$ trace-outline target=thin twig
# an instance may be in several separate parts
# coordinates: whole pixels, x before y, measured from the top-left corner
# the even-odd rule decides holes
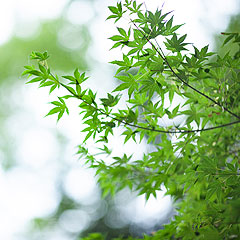
[[[199,94],[203,96],[217,105],[229,113],[233,116],[239,119],[240,119],[240,116],[230,111],[230,110],[219,103],[212,98],[205,94],[189,84],[178,75],[173,69],[169,63],[167,59],[160,46],[159,45],[159,49],[155,46],[145,34],[136,24],[135,22],[130,19],[130,20],[136,28],[140,31],[143,36],[147,41],[155,50],[159,55],[166,63],[169,68],[173,74],[175,76],[185,85],[187,86]]]
[[[201,129],[185,130],[181,130],[181,129],[173,131],[169,130],[164,130],[152,128],[145,127],[138,125],[132,124],[125,121],[117,118],[111,115],[92,105],[87,102],[79,96],[73,93],[68,89],[67,90],[66,86],[57,80],[57,78],[51,73],[50,75],[57,81],[58,81],[61,86],[63,87],[69,92],[76,98],[82,101],[86,104],[93,108],[97,111],[106,116],[109,117],[114,120],[125,125],[127,125],[131,127],[137,128],[149,131],[157,132],[162,133],[174,134],[181,133],[193,133],[207,131],[225,127],[240,123],[240,120],[238,121],[228,123],[217,126]]]

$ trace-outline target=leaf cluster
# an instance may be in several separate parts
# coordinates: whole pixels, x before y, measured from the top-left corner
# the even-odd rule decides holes
[[[122,54],[122,59],[110,62],[118,67],[115,78],[119,80],[118,86],[104,98],[97,99],[97,93],[90,89],[84,89],[82,83],[87,80],[85,73],[80,73],[77,68],[71,76],[65,76],[61,78],[52,73],[46,62],[48,53],[32,53],[31,57],[39,62],[36,68],[32,66],[26,66],[23,74],[30,77],[29,83],[38,82],[40,87],[50,87],[50,93],[61,86],[68,94],[60,97],[55,101],[51,102],[54,106],[47,115],[58,114],[58,121],[62,116],[64,112],[68,113],[66,99],[73,98],[79,102],[79,108],[85,128],[81,131],[87,132],[83,144],[91,137],[96,143],[96,153],[92,153],[87,149],[87,145],[80,144],[78,154],[90,167],[95,169],[99,184],[102,189],[103,197],[116,192],[126,187],[146,196],[146,200],[152,195],[156,197],[156,193],[164,186],[167,190],[166,194],[176,200],[177,214],[172,221],[161,230],[143,239],[238,239],[240,230],[239,165],[240,137],[239,133],[240,113],[239,105],[240,77],[239,69],[240,61],[239,51],[232,56],[228,53],[221,57],[217,53],[209,52],[207,45],[200,49],[194,46],[191,51],[185,47],[191,45],[186,42],[187,34],[180,36],[176,31],[183,25],[174,25],[173,16],[158,9],[154,12],[143,9],[143,5],[131,0],[116,2],[116,6],[108,6],[111,14],[107,19],[115,19],[115,23],[124,18],[130,16],[129,23],[125,28],[117,27],[118,33],[110,38],[114,43],[113,48],[126,49],[127,54]],[[114,129],[121,125],[125,144],[132,139],[138,145],[144,138],[153,151],[142,154],[142,158],[136,159],[131,155],[114,156],[109,146],[109,134],[114,135]],[[228,44],[232,40],[240,47],[239,33],[224,33],[227,37],[223,43]],[[112,158],[112,164],[107,164],[103,158],[99,160],[99,153]],[[128,98],[123,108],[118,107],[119,102],[123,100],[122,96],[127,94]],[[101,235],[96,234],[85,239],[103,239]],[[158,36],[164,37],[165,41],[158,43]],[[175,124],[176,117],[183,119]],[[165,123],[164,119],[173,120]]]

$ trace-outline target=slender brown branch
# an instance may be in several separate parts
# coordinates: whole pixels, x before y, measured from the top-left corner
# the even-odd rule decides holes
[[[171,66],[168,61],[160,46],[159,45],[159,49],[154,45],[141,29],[137,26],[135,22],[130,19],[130,20],[136,28],[140,31],[143,36],[147,41],[154,49],[159,55],[166,63],[169,68],[173,74],[175,76],[185,85],[192,89],[194,91],[211,101],[215,104],[217,105],[229,113],[233,116],[239,119],[240,121],[240,116],[230,111],[230,110],[219,103],[212,98],[205,94],[189,84],[176,73]]]
[[[124,120],[119,119],[113,116],[90,104],[83,99],[79,96],[73,93],[68,89],[67,89],[65,85],[60,82],[57,79],[52,73],[51,75],[52,77],[59,82],[59,84],[63,87],[69,92],[76,98],[82,101],[86,104],[93,108],[97,111],[106,116],[111,118],[111,119],[116,121],[122,124],[127,125],[131,127],[137,128],[149,131],[157,132],[162,133],[174,134],[181,133],[194,133],[212,130],[229,126],[240,123],[240,120],[238,121],[228,123],[213,127],[206,128],[202,129],[184,130],[178,129],[180,130],[164,130],[152,128],[144,127],[142,126],[129,123]]]

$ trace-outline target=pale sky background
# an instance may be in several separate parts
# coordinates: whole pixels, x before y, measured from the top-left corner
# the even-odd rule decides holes
[[[20,235],[29,227],[29,220],[35,217],[43,217],[53,213],[58,205],[60,198],[55,186],[59,172],[65,172],[57,162],[60,152],[64,154],[68,168],[63,180],[66,193],[75,200],[86,206],[89,204],[89,199],[97,205],[99,201],[100,191],[95,187],[94,172],[90,170],[84,170],[74,154],[77,149],[73,148],[81,142],[80,126],[78,113],[74,113],[74,105],[70,117],[65,117],[56,125],[56,118],[42,118],[49,111],[49,97],[47,92],[40,91],[35,87],[24,86],[21,90],[24,97],[22,103],[26,111],[10,118],[7,124],[9,128],[9,134],[17,140],[16,158],[20,164],[6,173],[0,169],[0,239],[9,240],[27,240]],[[166,0],[164,7],[165,12],[174,10],[176,24],[186,23],[182,29],[183,33],[188,33],[188,40],[198,47],[202,47],[210,43],[210,50],[214,34],[224,31],[228,24],[229,16],[239,12],[240,0]],[[89,51],[90,55],[98,60],[101,67],[92,70],[91,76],[96,82],[91,82],[102,94],[114,88],[109,75],[112,73],[106,63],[122,55],[116,51],[109,51],[112,43],[108,38],[116,31],[113,21],[104,21],[109,13],[107,5],[116,1],[102,0],[96,0],[92,8],[88,1],[73,2],[66,14],[67,19],[75,24],[79,24],[91,21],[90,31],[93,38],[93,45]],[[4,44],[15,34],[20,37],[28,37],[37,32],[41,20],[57,18],[61,13],[67,1],[63,0],[0,0],[0,44]],[[157,200],[152,197],[146,205],[143,196],[132,200],[127,206],[123,204],[124,200],[120,197],[116,199],[119,211],[126,218],[133,222],[144,225],[150,222],[159,220],[170,208],[171,203],[169,197],[162,198],[163,192],[159,191]],[[87,227],[90,221],[90,213],[83,209],[73,212],[66,212],[60,219],[60,228],[48,235],[48,240],[71,240],[61,232],[61,228],[74,232],[80,231]],[[146,145],[135,146],[131,141],[127,146],[119,146],[118,141],[114,137],[111,142],[114,148],[115,156],[125,151],[129,153],[131,149],[146,150]],[[64,134],[69,141],[64,151],[60,150],[56,137],[53,132],[56,128]],[[147,0],[146,5],[149,10],[162,6],[163,1],[157,0]],[[100,78],[107,78],[108,80],[100,86],[96,80]],[[70,218],[82,223],[77,225],[72,222],[68,223]],[[64,45],[64,37],[59,33],[59,41]],[[21,130],[16,122],[22,122]],[[0,151],[0,159],[4,155]]]

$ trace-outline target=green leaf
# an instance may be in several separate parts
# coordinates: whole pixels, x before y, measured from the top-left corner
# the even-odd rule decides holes
[[[103,98],[99,99],[101,100],[103,105],[106,107],[111,107],[115,106],[118,102],[119,101],[119,97],[118,95],[116,96],[115,97],[108,93],[108,98]]]
[[[77,78],[77,80],[81,78],[81,76],[77,67],[74,72],[74,76],[76,80]]]
[[[49,94],[53,92],[58,86],[59,85],[55,84],[50,88]]]
[[[57,121],[59,121],[62,117],[64,113],[64,112],[65,111],[61,110],[58,115]]]
[[[42,79],[42,77],[35,77],[37,78],[33,78],[29,81],[25,83],[27,84],[41,81]]]
[[[77,95],[75,90],[71,87],[64,84],[60,84],[63,86],[71,93],[74,95]]]
[[[128,88],[128,93],[129,97],[131,96],[134,90],[138,88],[138,85],[136,80],[132,74],[128,73],[128,76],[117,76],[115,77],[122,81],[126,83],[124,83],[119,85],[118,87],[113,90],[113,92],[117,91],[121,91]]]
[[[126,39],[124,37],[119,35],[116,35],[109,38],[110,39],[113,41],[122,41]]]
[[[235,33],[234,35],[233,33],[229,35],[224,41],[222,45],[224,46],[225,45],[232,40],[235,36]],[[226,35],[226,33],[223,33],[221,34]]]
[[[45,81],[39,85],[41,86],[39,87],[44,87],[54,85],[55,83],[51,81]]]
[[[93,132],[94,131],[89,131],[86,136],[84,140],[83,139],[83,143],[84,143],[92,136]]]
[[[45,117],[49,115],[51,115],[57,113],[61,111],[61,107],[56,107],[52,109],[47,113],[49,114],[45,115]]]
[[[126,31],[122,28],[118,28],[120,27],[117,28],[120,34],[124,37],[128,38]]]
[[[172,27],[173,17],[173,15],[169,21],[167,21],[166,26],[166,30],[169,31],[170,31],[171,27]]]
[[[76,82],[76,79],[72,76],[61,76],[64,78],[69,80],[73,82]]]
[[[113,6],[110,6],[108,7],[111,12],[115,14],[118,14],[118,8]]]

